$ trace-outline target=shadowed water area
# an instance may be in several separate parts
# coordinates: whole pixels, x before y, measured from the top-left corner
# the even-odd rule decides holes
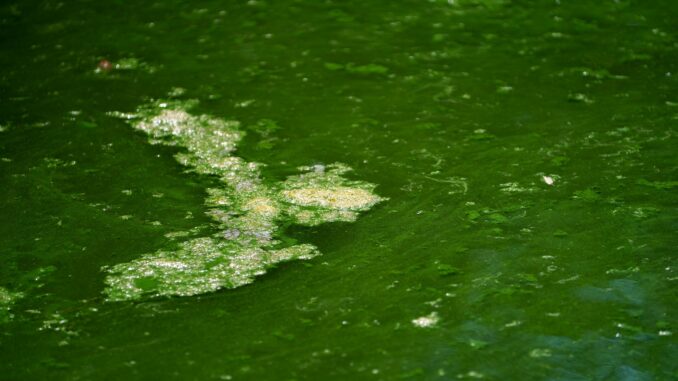
[[[678,245],[678,3],[674,1],[530,1],[488,0],[424,1],[71,1],[26,1],[0,4],[0,380],[458,380],[675,380],[678,376],[676,249]]]

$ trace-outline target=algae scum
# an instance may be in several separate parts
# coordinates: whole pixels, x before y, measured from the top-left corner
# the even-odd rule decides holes
[[[0,380],[122,380],[391,381],[395,380],[660,381],[678,379],[678,259],[678,0],[401,0],[242,0],[88,1],[23,0],[0,5]]]
[[[109,300],[137,299],[145,294],[158,295],[194,295],[226,288],[233,288],[252,282],[253,278],[277,263],[297,259],[309,259],[319,255],[317,248],[308,244],[277,248],[280,243],[276,238],[280,222],[289,218],[298,224],[311,226],[334,221],[355,221],[358,212],[367,210],[383,199],[373,193],[374,184],[347,180],[341,176],[350,169],[342,164],[322,165],[299,168],[305,173],[290,177],[279,185],[267,186],[262,182],[257,163],[247,162],[232,154],[243,135],[237,122],[225,121],[205,115],[194,116],[187,112],[190,102],[160,101],[142,108],[135,114],[112,113],[131,120],[134,127],[149,134],[152,143],[182,146],[188,152],[175,155],[178,161],[199,173],[218,176],[225,187],[210,189],[206,203],[210,208],[208,213],[222,230],[210,237],[200,237],[183,242],[176,251],[161,250],[131,262],[119,264],[108,268],[106,293]]]

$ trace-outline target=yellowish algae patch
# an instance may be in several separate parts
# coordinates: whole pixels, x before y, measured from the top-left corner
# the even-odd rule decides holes
[[[21,293],[12,292],[0,286],[0,323],[9,321],[12,317],[11,311],[11,307],[16,301],[16,300],[22,297]]]
[[[330,221],[355,221],[359,212],[368,210],[373,206],[383,200],[373,192],[374,185],[359,181],[348,181],[342,175],[351,170],[346,165],[336,163],[328,166],[302,167],[298,168],[306,173],[290,177],[283,183],[280,193],[282,199],[287,205],[287,212],[297,223],[307,225],[316,225]]]
[[[384,200],[373,192],[375,186],[365,182],[348,180],[342,176],[351,169],[343,164],[321,165],[300,168],[301,174],[289,177],[281,183],[270,185],[262,183],[258,164],[245,161],[233,154],[243,134],[237,122],[224,120],[206,115],[194,115],[188,112],[196,101],[157,101],[141,107],[134,114],[112,113],[112,115],[126,119],[137,129],[149,135],[151,143],[182,147],[186,150],[176,155],[176,159],[182,164],[201,174],[217,175],[223,187],[207,189],[207,214],[214,220],[220,231],[212,236],[190,239],[181,243],[174,250],[161,250],[143,255],[136,260],[103,268],[107,273],[105,295],[112,301],[137,299],[148,296],[184,296],[200,294],[226,288],[233,288],[250,283],[269,268],[280,262],[299,259],[310,259],[320,254],[314,245],[302,244],[281,248],[277,236],[281,222],[290,221],[305,225],[314,225],[334,221],[354,221],[361,212]]]
[[[337,187],[328,189],[316,188],[308,188],[288,190],[283,191],[283,194],[288,201],[295,204],[305,206],[313,206],[336,209],[346,210],[359,209],[373,204],[377,198],[371,192],[361,189],[357,189],[345,187]]]
[[[267,268],[276,263],[296,259],[308,259],[318,254],[312,245],[298,245],[279,250],[265,250],[254,245],[239,245],[224,239],[204,237],[183,242],[177,251],[157,251],[132,262],[119,264],[108,269],[111,275],[105,280],[108,286],[106,291],[110,300],[137,299],[145,294],[186,296],[215,291],[221,288],[232,288],[251,283],[255,276],[263,274]]]

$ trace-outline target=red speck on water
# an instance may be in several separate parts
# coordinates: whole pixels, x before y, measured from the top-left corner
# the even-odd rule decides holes
[[[109,71],[113,69],[113,65],[110,61],[106,59],[103,59],[99,61],[98,65],[97,65],[99,70],[104,71],[104,72]]]

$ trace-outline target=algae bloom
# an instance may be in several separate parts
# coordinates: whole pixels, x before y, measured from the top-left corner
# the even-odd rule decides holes
[[[217,176],[223,184],[220,188],[207,189],[208,214],[218,226],[219,232],[211,236],[190,239],[171,249],[146,254],[133,261],[104,268],[107,273],[105,292],[109,300],[127,300],[150,296],[186,296],[215,291],[222,288],[233,288],[249,283],[276,263],[298,259],[310,259],[320,254],[314,245],[304,244],[283,247],[277,238],[281,223],[290,222],[310,226],[333,221],[354,221],[360,212],[367,210],[384,199],[374,194],[374,184],[346,179],[343,175],[351,169],[343,164],[320,165],[299,168],[301,173],[278,183],[268,184],[261,180],[258,163],[247,162],[234,154],[238,143],[244,134],[239,128],[239,122],[224,120],[206,115],[194,115],[188,112],[196,101],[157,101],[141,107],[133,114],[112,113],[128,120],[133,127],[149,135],[151,143],[178,146],[186,149],[175,156],[180,163],[199,173]]]

